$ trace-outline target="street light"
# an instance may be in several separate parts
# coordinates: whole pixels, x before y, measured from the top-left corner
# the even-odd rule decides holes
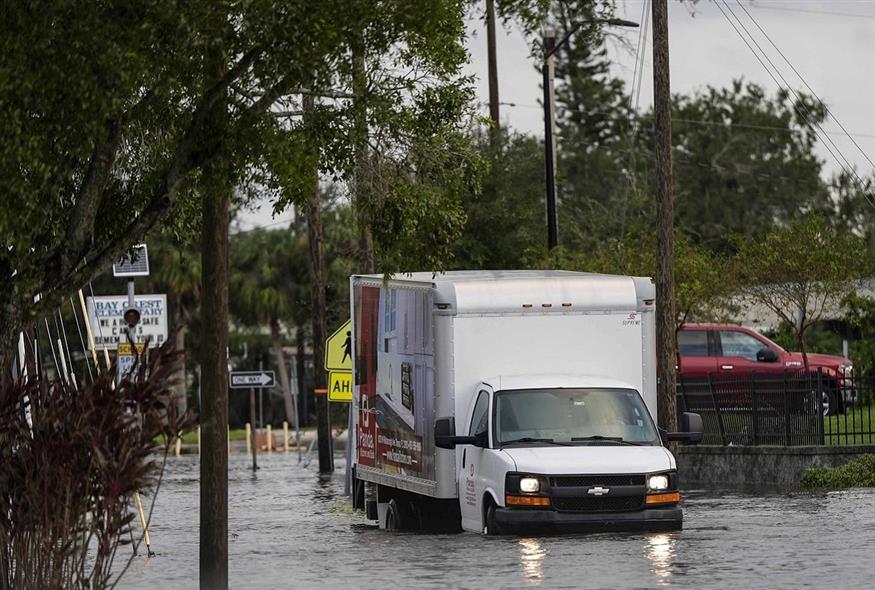
[[[557,217],[556,206],[554,138],[555,112],[553,105],[554,54],[567,43],[570,37],[586,23],[598,23],[613,26],[638,27],[637,23],[622,19],[610,18],[576,22],[557,44],[554,32],[550,29],[545,31],[543,40],[544,50],[542,69],[543,78],[545,135],[546,200],[547,212],[548,249],[552,250],[558,243]]]

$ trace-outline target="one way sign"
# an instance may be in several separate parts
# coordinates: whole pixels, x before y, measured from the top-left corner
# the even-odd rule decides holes
[[[238,371],[230,373],[230,388],[267,388],[274,387],[276,382],[274,371]]]

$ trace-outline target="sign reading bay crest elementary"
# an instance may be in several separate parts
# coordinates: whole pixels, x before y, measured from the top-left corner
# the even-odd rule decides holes
[[[123,316],[128,300],[127,296],[100,296],[87,298],[88,319],[94,336],[95,350],[116,350],[118,344],[127,342],[126,330],[127,326]],[[150,349],[164,344],[168,337],[167,318],[167,300],[165,294],[135,295],[135,304],[140,312],[140,321],[135,327],[133,337],[135,344],[145,343],[148,339]]]
[[[324,367],[328,374],[328,401],[343,402],[352,402],[352,379],[351,366],[352,356],[351,321],[347,320],[344,324],[333,333],[326,341],[324,360]]]

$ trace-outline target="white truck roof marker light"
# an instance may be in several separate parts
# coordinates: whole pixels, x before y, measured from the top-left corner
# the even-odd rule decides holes
[[[544,308],[551,308],[552,306],[552,304],[550,303],[543,303],[542,306]]]
[[[568,302],[564,302],[566,303],[562,303],[562,307],[572,307],[572,303]]]
[[[533,307],[532,304],[523,304],[522,307],[528,309]]]

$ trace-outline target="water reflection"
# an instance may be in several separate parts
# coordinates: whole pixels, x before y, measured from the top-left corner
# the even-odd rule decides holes
[[[670,583],[675,559],[676,550],[675,546],[676,540],[672,535],[666,534],[655,534],[647,536],[647,544],[645,548],[645,554],[650,563],[650,568],[652,573],[656,578],[656,583],[661,586],[665,586]]]
[[[541,543],[538,539],[530,538],[523,538],[518,541],[520,552],[520,562],[522,566],[524,575],[527,579],[539,582],[543,577],[543,563],[546,552]]]

